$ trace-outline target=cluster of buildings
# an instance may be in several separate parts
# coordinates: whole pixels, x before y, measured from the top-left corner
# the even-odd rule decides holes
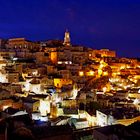
[[[103,139],[100,136],[103,129],[111,127],[126,127],[140,120],[140,63],[138,59],[130,58],[118,58],[115,51],[111,51],[107,49],[103,49],[99,50],[77,45],[72,45],[70,39],[70,34],[67,30],[64,37],[64,41],[56,40],[51,40],[39,42],[34,42],[27,40],[24,38],[15,38],[7,40],[0,39],[0,119],[2,124],[1,126],[5,128],[0,131],[0,137],[4,138],[12,135],[10,125],[13,125],[14,130],[24,127],[31,131],[38,139],[61,138],[62,136],[66,139],[86,138],[91,139],[94,137],[98,139]],[[59,132],[56,137],[55,131]],[[9,123],[11,118],[13,124]],[[37,136],[37,131],[41,132]],[[67,127],[68,131],[64,132]]]

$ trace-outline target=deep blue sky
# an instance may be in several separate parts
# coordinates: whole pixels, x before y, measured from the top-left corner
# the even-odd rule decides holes
[[[71,34],[71,39],[73,44],[79,44],[92,47],[96,49],[104,48],[108,48],[117,51],[118,56],[140,57],[140,0],[0,0],[0,38],[21,37],[26,37],[27,39],[34,40],[62,39],[63,39],[65,29],[68,28]]]

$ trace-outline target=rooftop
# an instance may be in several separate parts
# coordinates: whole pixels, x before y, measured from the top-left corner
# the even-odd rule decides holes
[[[122,107],[124,108],[121,107],[119,108],[111,108],[101,109],[100,111],[105,114],[107,115],[111,115],[116,119],[125,119],[123,118],[127,119],[130,119],[135,117],[140,116],[140,112],[138,111],[134,108],[128,107],[130,108]]]

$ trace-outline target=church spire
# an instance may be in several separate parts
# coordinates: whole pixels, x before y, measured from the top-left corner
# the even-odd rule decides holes
[[[68,46],[70,46],[70,32],[69,34],[68,29],[66,29],[65,34],[63,45]]]

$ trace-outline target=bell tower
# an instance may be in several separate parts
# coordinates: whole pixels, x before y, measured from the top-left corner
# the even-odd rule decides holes
[[[65,35],[63,45],[68,46],[72,45],[70,43],[70,34],[66,28]]]

